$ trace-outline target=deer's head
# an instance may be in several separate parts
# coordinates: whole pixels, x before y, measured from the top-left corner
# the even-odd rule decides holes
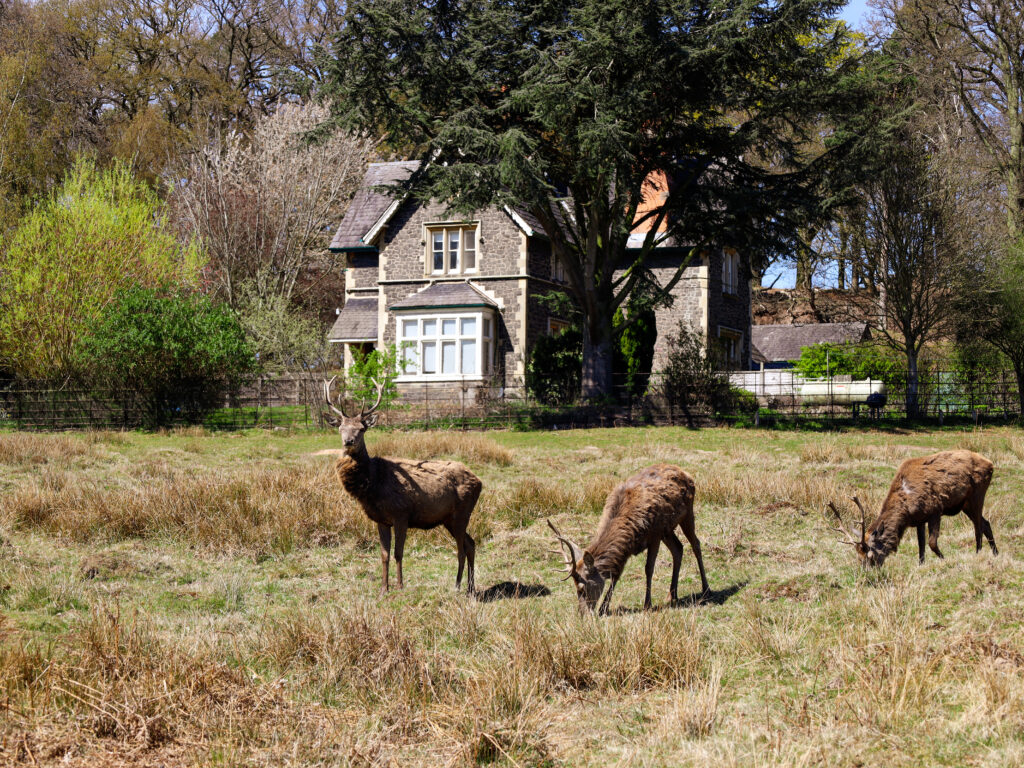
[[[593,612],[604,589],[605,580],[596,567],[595,561],[591,553],[578,547],[575,543],[560,534],[549,519],[548,523],[560,544],[567,568],[565,580],[572,579],[576,588],[580,614],[587,614]]]
[[[332,400],[331,391],[337,376],[328,381],[324,381],[324,390],[325,400],[333,415],[326,415],[328,422],[337,427],[342,439],[343,448],[348,455],[355,455],[365,450],[364,437],[366,430],[378,423],[376,411],[383,398],[384,383],[380,383],[375,379],[371,379],[377,391],[376,402],[368,410],[363,402],[360,411],[354,415],[350,415],[345,411],[343,403],[339,400],[337,407]]]
[[[889,553],[874,530],[870,535],[866,535],[866,514],[862,504],[856,496],[852,498],[860,512],[860,535],[859,539],[846,527],[839,512],[833,503],[829,502],[828,506],[839,525],[831,527],[844,537],[840,542],[852,545],[855,550],[862,565],[874,567],[882,565]]]

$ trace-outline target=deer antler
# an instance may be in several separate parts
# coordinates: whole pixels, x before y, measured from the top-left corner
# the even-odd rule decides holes
[[[331,389],[338,376],[333,376],[330,381],[324,380],[324,391],[325,401],[334,413],[344,418],[349,418],[347,414],[344,411],[343,404],[340,408],[335,406],[331,398]]]
[[[831,501],[827,505],[839,524],[835,526],[830,526],[831,529],[839,533],[845,537],[841,542],[853,545],[859,544],[857,540],[843,522],[842,518],[838,510]]]
[[[377,392],[377,397],[375,403],[368,411],[362,409],[360,415],[364,417],[369,415],[376,411],[380,404],[383,398],[384,390],[386,383],[386,378],[383,382],[379,382],[374,378],[370,376],[370,380],[374,385]]]
[[[863,506],[857,496],[853,496],[852,499],[857,506],[861,514],[861,541],[862,543],[866,541],[866,514]]]
[[[565,558],[568,569],[568,574],[563,580],[570,578],[575,568],[575,564],[582,557],[582,553],[578,546],[561,534],[551,521],[547,518],[547,523],[564,549],[562,553]]]

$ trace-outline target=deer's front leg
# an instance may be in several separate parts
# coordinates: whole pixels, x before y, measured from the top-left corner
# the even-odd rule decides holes
[[[403,589],[403,559],[404,547],[407,530],[407,524],[403,521],[396,520],[394,524],[395,543],[394,556],[396,561],[397,575],[397,585],[399,589]]]
[[[379,523],[378,528],[381,551],[382,575],[382,583],[381,594],[386,593],[389,588],[389,564],[391,540],[391,527]]]
[[[917,538],[919,550],[919,563],[923,563],[925,559],[926,533],[926,524],[923,523],[916,526]]]

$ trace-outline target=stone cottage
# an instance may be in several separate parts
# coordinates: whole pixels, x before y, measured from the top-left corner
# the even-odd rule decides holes
[[[540,224],[523,211],[494,207],[464,218],[447,215],[443,205],[389,197],[374,188],[403,181],[418,167],[415,162],[372,163],[329,247],[346,255],[345,301],[329,334],[330,341],[343,347],[342,361],[349,365],[353,352],[398,345],[406,370],[398,379],[400,388],[458,389],[483,385],[516,388],[522,385],[528,353],[540,335],[558,333],[567,326],[566,319],[552,315],[536,296],[564,288],[564,276]],[[700,262],[689,266],[673,290],[674,304],[657,312],[658,339],[655,367],[665,351],[664,335],[684,319],[722,347],[732,366],[745,368],[750,358],[750,305],[749,272],[745,260],[733,251],[707,252]],[[683,249],[662,246],[650,263],[655,274],[667,280],[686,253]]]

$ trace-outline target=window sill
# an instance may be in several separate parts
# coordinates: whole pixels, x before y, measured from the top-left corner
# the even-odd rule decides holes
[[[399,384],[408,383],[434,383],[457,382],[481,382],[490,378],[490,375],[472,374],[428,374],[424,375],[408,375],[396,377],[395,382]]]

